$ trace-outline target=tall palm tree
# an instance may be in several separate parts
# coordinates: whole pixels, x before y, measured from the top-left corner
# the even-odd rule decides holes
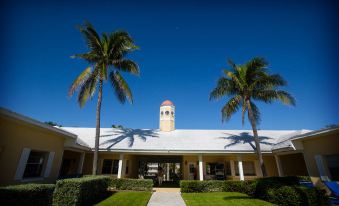
[[[222,121],[228,121],[234,113],[241,109],[242,113],[242,124],[244,125],[245,116],[247,111],[249,121],[252,127],[256,149],[261,169],[263,176],[267,176],[261,152],[258,135],[257,126],[260,121],[260,113],[259,108],[255,105],[254,101],[261,101],[267,103],[271,103],[277,100],[288,105],[295,105],[295,99],[287,92],[279,89],[279,87],[288,85],[287,83],[279,74],[269,74],[267,70],[268,63],[262,58],[256,57],[242,65],[237,65],[231,60],[227,61],[231,68],[231,70],[224,70],[224,75],[218,80],[216,88],[213,89],[210,94],[210,100],[217,100],[226,97],[230,97],[221,110],[222,116]]]
[[[100,112],[101,110],[103,83],[109,80],[120,103],[125,103],[127,101],[133,103],[133,99],[131,91],[127,83],[120,72],[127,72],[135,75],[139,75],[139,69],[137,64],[131,60],[126,58],[126,55],[138,48],[136,47],[133,40],[127,32],[123,31],[117,31],[110,33],[102,33],[101,38],[89,22],[87,22],[79,27],[80,31],[83,35],[89,49],[88,53],[77,54],[72,57],[86,60],[90,65],[75,79],[70,88],[68,93],[69,97],[73,95],[75,91],[79,89],[78,100],[80,107],[83,107],[88,99],[93,97],[98,87],[98,95],[96,111],[96,124],[95,147],[93,162],[93,175],[97,175],[98,152],[99,148],[100,126]]]

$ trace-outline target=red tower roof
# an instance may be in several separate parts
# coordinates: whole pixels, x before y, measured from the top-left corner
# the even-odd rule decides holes
[[[169,100],[164,100],[166,101],[162,102],[161,106],[174,106],[174,104]]]

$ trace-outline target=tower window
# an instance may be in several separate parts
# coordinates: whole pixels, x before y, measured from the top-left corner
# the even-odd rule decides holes
[[[174,116],[174,112],[172,110],[171,115]]]
[[[166,111],[165,114],[168,115],[169,115],[169,111]]]
[[[163,111],[161,111],[161,115],[163,115]]]

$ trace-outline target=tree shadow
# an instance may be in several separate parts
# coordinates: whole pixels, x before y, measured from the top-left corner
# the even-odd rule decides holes
[[[256,149],[256,147],[254,143],[254,137],[247,132],[243,132],[238,135],[228,133],[224,133],[225,135],[229,135],[231,136],[220,137],[220,138],[231,141],[231,143],[225,145],[224,148],[230,147],[237,144],[249,144],[255,151]],[[267,141],[267,140],[272,139],[274,139],[273,138],[265,136],[259,136],[259,140],[260,144],[271,145],[275,144]]]
[[[154,130],[148,129],[138,129],[124,128],[122,129],[116,129],[111,132],[105,133],[107,134],[100,135],[100,137],[107,137],[114,136],[114,138],[105,141],[100,144],[100,145],[107,144],[111,144],[106,149],[110,149],[117,144],[122,141],[126,139],[128,140],[128,147],[132,147],[136,138],[139,138],[145,142],[148,138],[157,138],[160,136]]]

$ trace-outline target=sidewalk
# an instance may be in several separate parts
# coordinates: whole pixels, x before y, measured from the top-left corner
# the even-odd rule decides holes
[[[154,192],[155,191],[152,195],[148,204],[148,206],[186,206],[185,202],[184,201],[181,196],[180,192],[180,188],[154,188]]]

